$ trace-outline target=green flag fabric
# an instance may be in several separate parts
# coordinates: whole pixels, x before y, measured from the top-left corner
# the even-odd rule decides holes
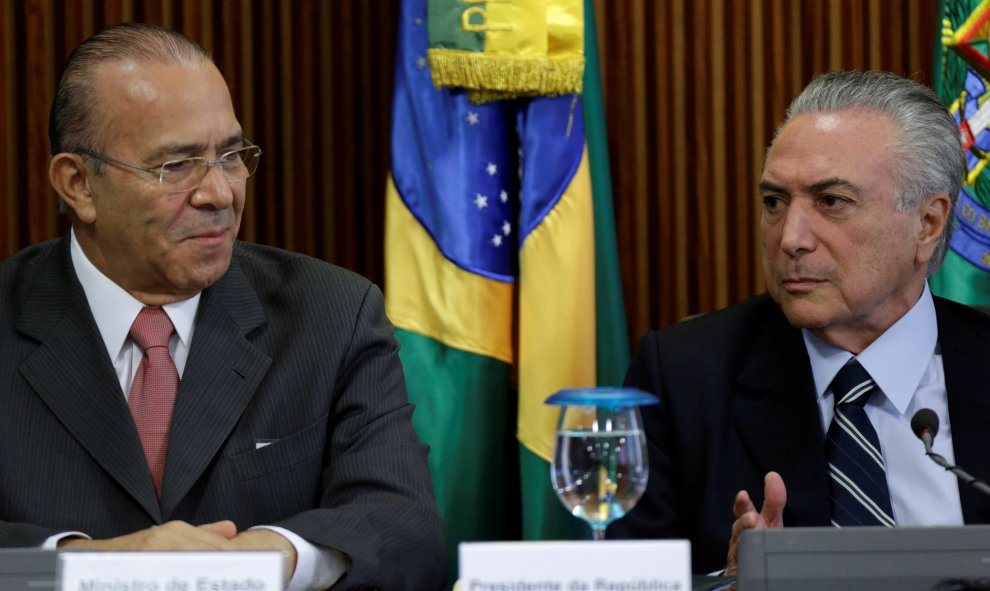
[[[934,294],[972,305],[990,305],[990,174],[984,174],[990,151],[990,102],[990,60],[988,52],[988,33],[990,29],[990,3],[986,0],[941,0],[942,21],[939,28],[935,59],[935,90],[957,121],[963,143],[967,172],[954,216],[955,230],[942,268],[929,281]]]

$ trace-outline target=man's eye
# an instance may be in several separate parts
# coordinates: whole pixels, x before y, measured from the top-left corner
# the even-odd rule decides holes
[[[839,197],[832,195],[823,195],[819,198],[819,202],[824,206],[829,208],[833,208],[842,204],[846,201]]]
[[[186,159],[184,160],[171,161],[163,164],[162,169],[164,174],[169,175],[178,175],[190,172],[194,167],[196,160]]]
[[[782,200],[778,197],[770,195],[767,195],[762,197],[764,208],[769,210],[773,210],[777,208],[782,204]]]

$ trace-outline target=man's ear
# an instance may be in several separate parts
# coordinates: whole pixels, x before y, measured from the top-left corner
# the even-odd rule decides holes
[[[49,178],[52,186],[69,208],[73,210],[77,218],[84,223],[90,224],[96,221],[96,212],[95,203],[90,188],[89,177],[90,171],[85,165],[81,155],[63,152],[55,155],[51,159],[49,167]]]
[[[926,263],[932,258],[947,223],[952,223],[949,219],[951,212],[951,201],[947,192],[932,195],[922,206],[920,210],[921,231],[918,237],[918,263]]]

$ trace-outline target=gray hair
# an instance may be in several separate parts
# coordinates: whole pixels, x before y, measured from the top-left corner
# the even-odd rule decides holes
[[[831,113],[852,109],[874,110],[893,119],[898,135],[890,156],[894,164],[897,206],[900,211],[917,211],[928,197],[944,192],[948,193],[951,205],[945,228],[928,267],[929,276],[938,270],[946,253],[954,226],[953,217],[964,174],[965,164],[957,124],[932,90],[918,83],[887,72],[870,71],[866,72],[832,72],[817,76],[789,106],[784,120],[775,133],[775,137],[793,119],[802,114]]]
[[[199,45],[181,33],[153,25],[138,23],[121,23],[107,28],[90,37],[72,51],[67,60],[56,90],[49,117],[49,146],[52,155],[64,152],[73,152],[83,148],[96,149],[98,121],[94,114],[103,106],[94,92],[94,76],[98,68],[104,63],[131,59],[148,63],[168,64],[212,61],[211,55]],[[102,174],[105,166],[102,161],[87,157],[97,175]],[[60,211],[64,213],[68,210],[59,198]]]

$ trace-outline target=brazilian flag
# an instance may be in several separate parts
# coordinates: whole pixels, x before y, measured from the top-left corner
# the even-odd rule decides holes
[[[546,398],[561,388],[620,383],[629,360],[610,195],[593,16],[582,0],[522,0],[511,3],[465,3],[458,0],[406,0],[402,3],[392,120],[391,173],[387,188],[386,227],[386,309],[395,325],[418,433],[431,448],[430,463],[438,503],[447,527],[448,557],[455,566],[458,542],[509,539],[570,539],[589,536],[587,525],[572,517],[554,496],[548,472],[558,408],[542,404]],[[584,97],[575,93],[574,64],[580,68]]]
[[[967,172],[955,213],[955,230],[942,269],[929,280],[933,293],[970,305],[990,305],[990,174],[984,174],[990,156],[990,59],[988,49],[988,34],[990,30],[990,0],[941,0],[942,18],[935,58],[935,90],[954,117],[959,127],[967,168]]]

